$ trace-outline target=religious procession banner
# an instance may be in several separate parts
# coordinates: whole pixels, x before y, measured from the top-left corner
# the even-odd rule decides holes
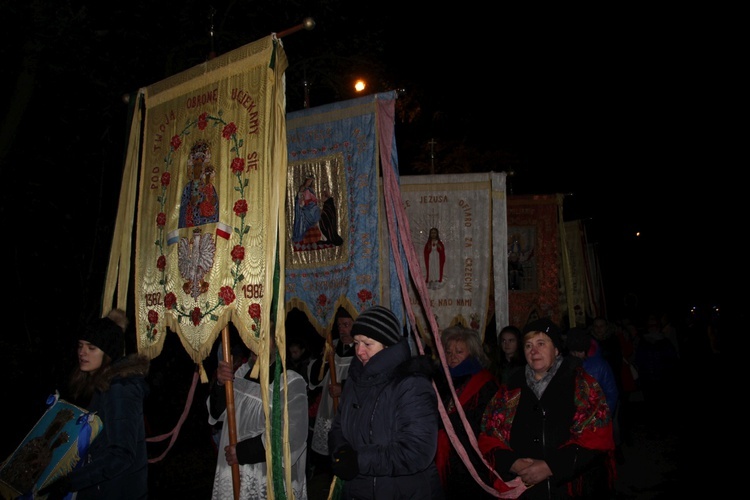
[[[604,287],[599,258],[598,247],[596,243],[591,243],[585,230],[585,226],[581,223],[583,230],[584,263],[586,268],[587,283],[590,311],[592,317],[600,316],[604,317],[608,316]]]
[[[400,180],[402,202],[409,221],[412,243],[417,254],[422,276],[428,289],[430,305],[440,331],[459,323],[468,328],[478,331],[483,339],[488,317],[489,298],[492,293],[492,180],[489,173],[412,176],[402,176]],[[409,299],[414,307],[417,327],[424,338],[428,323],[412,285],[409,292]]]
[[[577,326],[585,327],[587,317],[594,317],[594,311],[590,297],[585,252],[585,244],[583,226],[580,221],[570,221],[564,223],[565,246],[568,258],[564,260],[566,267],[565,275],[568,277],[565,289],[566,304],[574,313],[570,321],[570,327]]]
[[[581,220],[564,222],[566,244],[569,257],[569,263],[566,272],[570,275],[568,301],[574,313],[576,326],[585,326],[587,319],[603,315],[604,306],[599,293],[600,285],[594,246],[589,243],[584,225]]]
[[[45,412],[10,457],[0,464],[0,494],[4,499],[31,498],[39,498],[35,493],[40,489],[50,484],[56,479],[69,473],[87,456],[89,446],[99,434],[103,425],[99,416],[64,400],[56,394],[48,398]]]
[[[135,316],[139,351],[153,358],[161,352],[167,328],[177,333],[191,358],[198,363],[208,355],[220,331],[231,321],[248,347],[257,347],[262,318],[269,318],[277,235],[284,222],[280,218],[286,172],[285,100],[283,82],[287,61],[279,40],[273,34],[141,90],[145,111],[137,219],[135,274]]]
[[[561,266],[560,223],[562,219],[562,195],[539,195],[509,196],[507,206],[507,241],[509,304],[510,323],[522,328],[529,322],[542,317],[548,317],[562,327],[562,317],[560,303],[561,289],[564,285],[561,274]]]
[[[385,303],[388,284],[381,269],[381,250],[378,229],[384,222],[378,205],[382,195],[379,185],[379,149],[378,103],[392,103],[396,97],[395,92],[387,92],[290,113],[286,116],[288,159],[286,183],[286,233],[285,302],[287,311],[296,307],[304,312],[322,337],[332,328],[335,312],[341,305],[354,316],[371,306]]]

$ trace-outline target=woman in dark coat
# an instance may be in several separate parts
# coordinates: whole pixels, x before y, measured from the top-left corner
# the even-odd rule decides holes
[[[344,481],[343,492],[344,498],[371,499],[442,499],[443,495],[434,459],[436,450],[439,418],[436,395],[430,377],[432,366],[429,358],[422,356],[412,358],[407,339],[402,337],[400,323],[390,310],[381,306],[376,306],[361,313],[354,323],[352,333],[355,340],[356,358],[351,362],[349,373],[329,435],[333,472]]]
[[[133,354],[125,357],[124,331],[127,325],[125,313],[115,309],[109,315],[90,324],[79,336],[78,349],[78,366],[71,377],[69,400],[98,415],[103,423],[102,430],[92,442],[87,455],[72,471],[39,491],[39,496],[48,495],[50,499],[63,498],[68,492],[76,491],[78,500],[93,498],[110,499],[139,499],[148,497],[148,463],[143,408],[143,404],[149,390],[146,378],[149,368],[149,359],[143,355]]]
[[[611,416],[601,387],[580,365],[561,355],[560,329],[547,318],[528,324],[524,330],[523,348],[527,363],[525,369],[515,373],[507,384],[503,384],[487,407],[482,424],[483,440],[494,441],[491,454],[494,468],[506,482],[519,476],[528,489],[519,497],[523,499],[612,498],[614,475],[614,446]]]

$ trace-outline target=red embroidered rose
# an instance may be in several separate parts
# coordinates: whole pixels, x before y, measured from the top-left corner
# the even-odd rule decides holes
[[[164,172],[161,177],[161,185],[165,187],[169,186],[171,178],[171,174],[168,172]]]
[[[205,112],[198,117],[198,122],[197,127],[198,125],[199,130],[204,130],[207,126],[207,113]]]
[[[233,173],[238,174],[242,173],[244,170],[245,166],[245,162],[243,158],[242,158],[236,157],[238,158],[234,158],[231,165],[231,169]]]
[[[357,294],[357,295],[360,301],[363,302],[367,302],[367,301],[372,299],[372,294],[369,290],[363,289]]]
[[[232,137],[236,132],[237,128],[233,121],[232,123],[227,124],[222,131],[222,136],[226,139],[228,140],[232,138]]]
[[[200,325],[201,319],[201,311],[199,307],[195,307],[191,313],[191,317],[192,323],[196,326]]]
[[[218,295],[220,300],[226,305],[231,304],[235,299],[235,294],[233,290],[230,286],[223,286],[220,290]]]
[[[157,269],[160,271],[164,271],[166,264],[166,259],[164,255],[160,255],[157,260]]]
[[[244,199],[240,199],[235,202],[233,209],[236,215],[242,217],[247,212],[248,208],[247,203]]]
[[[173,136],[170,142],[171,147],[173,151],[176,151],[180,146],[182,142],[179,136],[175,135],[176,136]]]
[[[243,260],[244,259],[245,251],[244,247],[240,245],[235,245],[232,250],[231,253],[232,260],[235,262],[239,262]]]
[[[260,318],[261,311],[260,304],[256,303],[254,303],[250,305],[248,309],[248,313],[252,319],[256,320]]]
[[[328,299],[326,295],[324,294],[320,294],[317,300],[318,305],[325,307],[328,301]]]
[[[157,312],[153,310],[149,310],[148,313],[148,320],[151,325],[158,323],[159,316]]]
[[[176,296],[173,292],[169,292],[165,297],[164,302],[165,308],[168,310],[172,310],[176,303]]]
[[[156,222],[159,227],[163,227],[165,225],[166,221],[166,217],[165,213],[161,212],[157,215]]]

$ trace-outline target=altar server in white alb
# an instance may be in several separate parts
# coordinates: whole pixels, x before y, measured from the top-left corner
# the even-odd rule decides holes
[[[293,492],[286,492],[286,498],[307,499],[306,468],[308,413],[306,382],[302,376],[291,370],[286,371],[287,383],[275,380],[276,345],[271,342],[268,393],[263,395],[260,379],[251,377],[252,368],[257,358],[255,353],[233,373],[231,362],[220,360],[217,368],[216,381],[207,402],[209,413],[209,424],[213,425],[226,419],[226,390],[223,384],[233,379],[236,420],[237,445],[229,445],[229,427],[225,422],[222,429],[212,495],[213,499],[234,500],[234,488],[232,474],[232,466],[239,463],[240,477],[240,499],[244,500],[268,498],[268,468],[266,448],[270,443],[266,434],[266,419],[263,406],[263,398],[268,401],[269,411],[273,412],[273,394],[275,384],[280,383],[280,400],[283,406],[285,389],[288,397],[289,440]],[[274,424],[282,426],[282,421]]]

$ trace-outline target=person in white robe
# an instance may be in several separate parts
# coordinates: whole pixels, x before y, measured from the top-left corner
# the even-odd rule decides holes
[[[263,395],[260,380],[250,376],[257,355],[252,354],[249,360],[232,373],[232,364],[222,360],[218,364],[216,379],[207,402],[209,413],[209,425],[226,420],[226,399],[224,383],[233,379],[237,442],[234,446],[229,444],[229,426],[223,422],[212,494],[213,500],[234,500],[234,486],[232,474],[232,465],[239,464],[240,487],[240,500],[268,499],[269,480],[266,448],[269,438],[266,434],[266,419],[263,407],[263,398],[269,402],[269,412],[273,412],[273,395],[275,384],[275,347],[271,353],[268,393]],[[292,484],[293,492],[285,492],[288,499],[307,500],[306,462],[308,425],[308,406],[306,384],[304,377],[289,369],[286,373],[287,383],[280,388],[280,400],[283,404],[286,390],[288,399],[289,443]],[[283,421],[279,421],[279,432],[283,432]],[[283,460],[284,451],[280,448],[279,453]],[[281,482],[286,482],[283,476]]]
[[[354,321],[350,313],[341,306],[336,313],[336,324],[338,331],[338,339],[334,339],[333,343],[336,384],[332,383],[330,369],[325,352],[311,363],[308,368],[309,389],[313,391],[317,388],[322,388],[321,398],[315,420],[311,445],[311,449],[316,453],[328,457],[328,434],[335,415],[334,403],[340,396],[344,382],[347,378],[350,364],[355,354],[354,340],[350,333]]]

